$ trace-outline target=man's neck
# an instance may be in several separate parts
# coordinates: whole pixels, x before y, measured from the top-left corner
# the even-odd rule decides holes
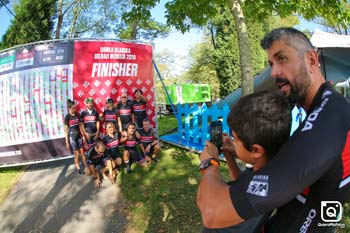
[[[301,103],[297,103],[306,111],[308,111],[319,89],[322,85],[326,82],[322,75],[321,75],[317,77],[313,77],[315,78],[310,86],[309,90],[308,91],[307,95],[305,99],[306,100]]]

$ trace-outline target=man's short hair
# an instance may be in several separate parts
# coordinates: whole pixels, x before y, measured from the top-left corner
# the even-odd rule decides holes
[[[282,28],[277,28],[273,30],[267,34],[265,36],[261,41],[260,43],[261,47],[265,50],[269,49],[275,41],[282,40],[288,45],[292,47],[298,51],[299,55],[301,55],[305,54],[308,50],[315,49],[306,35],[300,31],[294,28],[290,27],[280,27]]]
[[[88,97],[87,99],[86,97],[85,103],[89,103],[89,102],[93,103],[94,101],[92,97]]]
[[[103,141],[99,139],[97,139],[95,145],[95,146],[97,149],[101,148],[105,148],[105,145]]]
[[[274,156],[289,137],[291,126],[291,117],[290,106],[287,100],[280,94],[267,91],[261,91],[240,98],[231,109],[227,121],[229,126],[237,135],[244,145],[247,150],[251,151],[253,144],[258,144],[266,149],[266,155],[270,158]]]

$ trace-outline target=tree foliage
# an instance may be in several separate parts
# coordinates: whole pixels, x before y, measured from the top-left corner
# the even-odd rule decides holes
[[[237,39],[235,28],[232,17],[228,9],[221,8],[221,14],[218,14],[208,25],[208,29],[201,42],[195,45],[190,52],[190,67],[184,75],[183,79],[189,80],[193,83],[206,83],[210,84],[213,98],[219,97],[223,98],[237,88],[241,86],[239,57]],[[262,21],[257,22],[251,19],[247,21],[249,30],[250,46],[252,49],[252,66],[254,75],[260,72],[267,64],[265,52],[260,48],[260,41],[264,34],[272,28],[284,26],[293,26],[299,23],[297,16],[290,16],[283,19],[277,16],[271,16]]]
[[[58,17],[61,13],[62,21],[62,30],[58,23],[57,28],[61,37],[81,38],[86,37],[114,38],[135,40],[137,39],[152,40],[158,37],[167,36],[169,32],[169,27],[166,25],[158,22],[151,18],[150,15],[139,17],[133,13],[133,10],[137,12],[137,3],[133,4],[128,0],[65,0],[67,1],[59,0],[63,1],[62,8],[58,7]],[[148,12],[152,7],[146,7]]]
[[[172,52],[168,50],[163,50],[154,54],[154,60],[156,64],[157,68],[161,75],[164,83],[166,85],[170,85],[178,82],[179,81],[178,77],[172,72],[176,69],[174,65],[175,59],[175,54]],[[159,75],[155,73],[156,87],[156,95],[157,103],[165,103],[166,97],[165,91],[163,86],[158,76]]]
[[[189,62],[190,66],[188,70],[183,74],[182,80],[187,80],[192,83],[198,83],[209,84],[211,88],[211,95],[212,99],[220,97],[219,81],[213,60],[212,52],[213,54],[213,48],[212,44],[208,35],[204,35],[202,41],[193,46],[190,51],[189,56]]]
[[[1,48],[6,48],[22,44],[43,40],[52,39],[53,21],[56,0],[20,0],[19,4],[14,6],[14,10],[16,17],[11,20],[11,25],[3,36],[1,44]]]
[[[62,11],[62,28],[56,27],[60,32],[60,38],[65,38],[69,37],[73,38],[92,37],[115,37],[114,31],[122,22],[122,15],[127,9],[129,2],[121,0],[63,0],[62,9],[58,8],[58,13]]]
[[[239,38],[241,73],[243,84],[243,94],[247,94],[244,90],[250,91],[252,85],[251,78],[251,60],[254,59],[250,57],[251,50],[249,46],[249,41],[247,36],[248,32],[245,26],[246,19],[253,18],[262,21],[268,16],[275,14],[285,17],[294,14],[298,14],[309,20],[319,16],[339,23],[345,26],[349,25],[350,17],[348,10],[344,8],[343,1],[327,1],[311,0],[307,1],[293,0],[286,1],[284,0],[247,0],[243,1],[239,0],[203,0],[199,1],[173,0],[166,3],[166,17],[168,25],[172,25],[177,29],[183,32],[187,31],[194,26],[204,26],[219,13],[216,9],[226,4],[229,8],[235,21],[235,29]],[[160,0],[133,0],[132,2],[147,6],[155,4]],[[133,11],[134,15],[144,14],[146,18],[150,14],[146,11]],[[245,8],[245,13],[241,10]]]
[[[6,6],[9,2],[9,0],[0,0],[0,9],[3,7],[8,7]]]

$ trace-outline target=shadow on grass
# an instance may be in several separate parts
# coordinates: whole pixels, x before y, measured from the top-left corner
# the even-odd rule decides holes
[[[196,195],[198,186],[201,176],[198,170],[198,166],[199,160],[198,155],[163,143],[159,162],[147,168],[135,167],[133,173],[129,175],[123,174],[120,180],[120,185],[123,195],[129,202],[128,212],[132,215],[130,226],[134,227],[136,232],[196,232],[200,232],[202,228],[201,220],[199,211],[196,205]]]

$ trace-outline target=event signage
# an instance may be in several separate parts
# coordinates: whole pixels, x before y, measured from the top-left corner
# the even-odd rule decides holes
[[[63,118],[67,112],[66,100],[70,98],[76,100],[78,104],[78,111],[85,110],[85,98],[94,97],[95,107],[100,113],[104,110],[106,98],[112,98],[117,101],[122,91],[127,92],[130,99],[134,98],[133,92],[140,88],[147,99],[147,113],[154,125],[155,121],[155,107],[152,56],[152,46],[145,44],[130,43],[113,41],[72,41],[65,42],[41,44],[21,47],[0,54],[0,104],[2,109],[0,113],[0,164],[17,163],[49,159],[70,155],[69,151],[65,149],[64,130]]]

